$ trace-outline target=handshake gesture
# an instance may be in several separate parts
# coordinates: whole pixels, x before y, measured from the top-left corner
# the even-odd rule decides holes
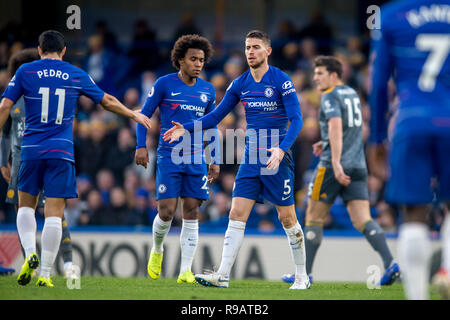
[[[179,138],[183,136],[186,130],[185,130],[183,125],[177,122],[173,121],[172,122],[172,123],[174,126],[168,130],[167,130],[163,136],[163,140],[165,141],[169,141],[169,143],[171,143],[178,140]]]

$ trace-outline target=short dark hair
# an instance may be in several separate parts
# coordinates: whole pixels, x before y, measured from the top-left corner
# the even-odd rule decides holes
[[[61,53],[65,46],[65,42],[64,37],[60,32],[53,30],[47,30],[49,31],[44,31],[39,37],[39,46],[41,49],[43,53]]]
[[[208,39],[199,35],[195,34],[188,35],[184,35],[179,38],[175,43],[173,48],[171,52],[171,56],[172,64],[178,71],[180,68],[179,60],[184,58],[188,49],[198,49],[203,51],[205,56],[205,62],[209,62],[210,59],[213,54],[213,49],[211,44]]]
[[[270,38],[266,32],[259,30],[252,30],[247,33],[246,38],[256,38],[261,40],[270,47],[271,43],[271,42]]]
[[[324,66],[330,74],[334,72],[336,73],[339,79],[341,79],[343,71],[343,68],[341,63],[336,57],[330,56],[319,56],[315,58],[314,63],[314,68]]]
[[[17,70],[22,64],[34,61],[40,59],[38,51],[36,48],[26,48],[28,49],[24,49],[17,52],[9,59],[8,64],[8,73],[10,77],[13,77]]]

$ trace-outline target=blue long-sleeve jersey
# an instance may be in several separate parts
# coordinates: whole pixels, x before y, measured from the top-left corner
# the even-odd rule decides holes
[[[201,129],[207,129],[217,125],[240,101],[244,104],[247,126],[247,141],[246,146],[248,155],[249,145],[254,139],[249,139],[249,132],[255,133],[257,146],[254,151],[258,148],[262,139],[266,139],[265,144],[267,148],[271,147],[273,140],[267,138],[276,136],[280,144],[273,145],[281,148],[286,152],[290,149],[301,129],[303,124],[299,101],[294,86],[288,75],[275,67],[269,65],[269,69],[264,75],[260,82],[255,81],[249,70],[244,73],[232,82],[227,90],[223,99],[213,112],[197,120],[201,125]],[[194,132],[194,122],[182,123],[186,130]],[[288,129],[289,120],[290,124]]]
[[[96,103],[100,103],[105,94],[94,82],[86,72],[74,66],[67,62],[56,59],[43,59],[24,64],[18,69],[2,96],[15,102],[23,95],[25,103],[25,127],[21,149],[21,160],[54,159],[62,159],[74,162],[73,131],[73,120],[78,99],[81,94],[89,97]]]
[[[186,147],[183,143],[183,138],[176,144],[171,144],[163,140],[163,135],[168,129],[172,127],[172,121],[183,122],[195,120],[206,114],[211,113],[215,106],[215,90],[211,83],[198,78],[193,86],[186,85],[175,72],[161,77],[156,81],[147,98],[141,112],[150,118],[158,107],[160,112],[161,130],[158,148],[158,161],[170,159],[175,148],[176,154],[186,152]],[[190,135],[190,140],[188,144],[189,152],[192,156],[191,161],[195,161],[195,154],[203,155],[204,145],[202,137],[198,139],[194,135]],[[145,148],[147,129],[139,123],[136,130],[137,140],[137,148]],[[220,158],[220,151],[218,135],[214,134],[214,144],[213,163],[217,162]]]
[[[388,79],[392,76],[395,82],[399,101],[398,112],[395,119],[395,137],[418,135],[422,132],[438,132],[442,130],[450,130],[450,59],[448,58],[450,50],[450,6],[448,0],[409,0],[390,3],[381,8],[381,30],[373,30],[371,56],[373,60],[371,81],[372,87],[370,96],[371,116],[371,129],[370,140],[375,143],[381,143],[387,136],[387,124],[386,115],[389,107],[387,92]]]

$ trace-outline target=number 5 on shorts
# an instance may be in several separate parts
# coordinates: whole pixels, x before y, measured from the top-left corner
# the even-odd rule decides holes
[[[291,186],[289,185],[290,179],[286,179],[285,181],[284,179],[284,190],[283,194],[285,195],[289,195],[291,192]]]

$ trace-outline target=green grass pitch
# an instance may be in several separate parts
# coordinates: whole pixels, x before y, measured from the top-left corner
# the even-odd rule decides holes
[[[290,285],[279,281],[249,280],[231,280],[230,287],[226,289],[206,287],[196,284],[177,284],[175,278],[161,278],[157,280],[146,278],[82,277],[80,283],[80,289],[69,289],[65,279],[60,276],[53,277],[54,288],[40,288],[35,286],[36,281],[35,277],[27,286],[18,286],[15,275],[14,276],[0,277],[0,300],[84,300],[401,300],[405,298],[402,285],[398,282],[390,286],[369,290],[365,283],[323,282],[315,282],[309,290],[289,290]],[[431,289],[431,299],[439,299],[438,295]]]

